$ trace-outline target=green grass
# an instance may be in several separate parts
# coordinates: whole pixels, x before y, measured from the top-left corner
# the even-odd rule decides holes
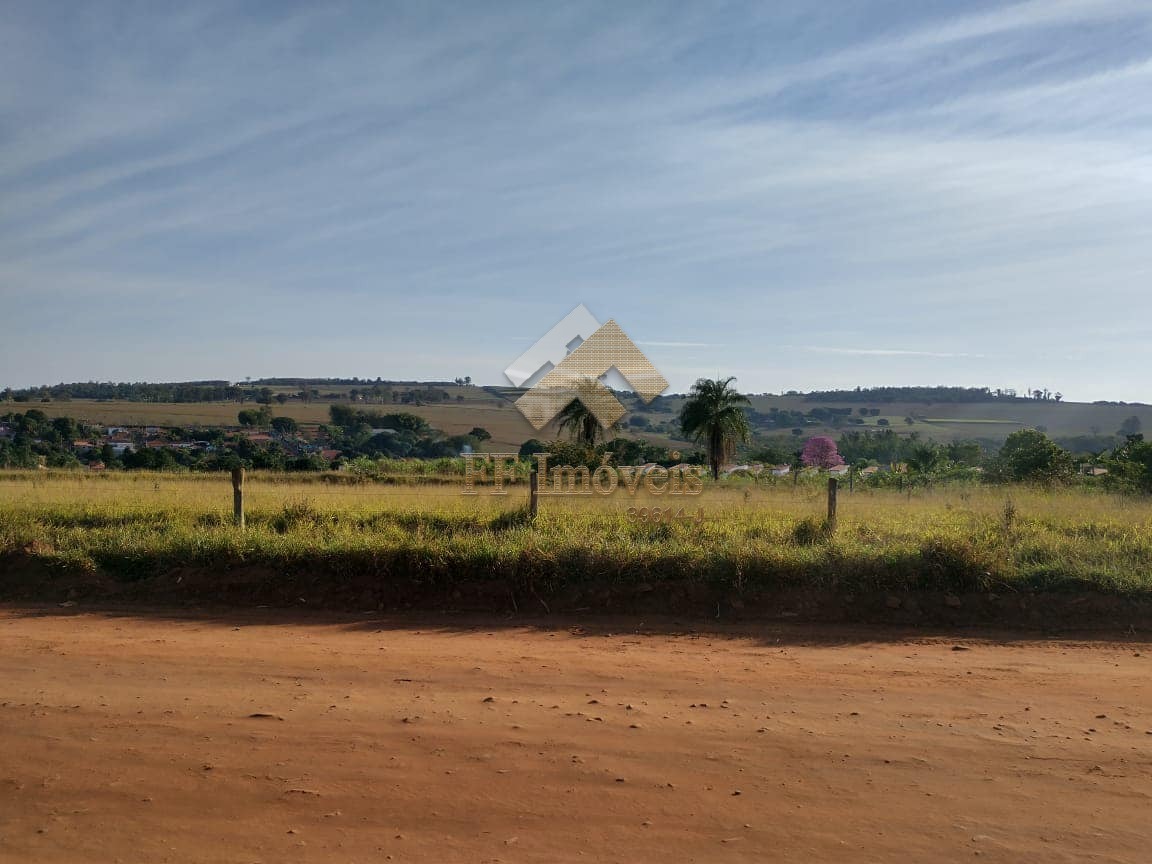
[[[0,554],[17,554],[65,572],[99,574],[130,582],[189,567],[228,571],[242,566],[311,574],[317,578],[404,579],[441,584],[511,578],[556,590],[571,583],[688,581],[747,588],[808,587],[857,591],[902,589],[968,591],[1093,589],[1122,594],[1147,594],[1152,588],[1152,502],[1085,491],[968,486],[906,492],[867,489],[842,495],[838,531],[830,535],[823,526],[824,494],[819,485],[706,485],[702,496],[674,502],[669,499],[542,499],[539,518],[531,525],[519,512],[527,491],[519,484],[504,499],[483,495],[466,499],[454,484],[330,484],[281,475],[251,475],[248,484],[248,528],[242,532],[230,525],[231,488],[226,478],[201,475],[0,473]],[[706,509],[704,524],[643,524],[628,518],[627,507],[672,505]]]

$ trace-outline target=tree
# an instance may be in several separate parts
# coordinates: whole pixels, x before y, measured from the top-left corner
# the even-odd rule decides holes
[[[298,429],[298,424],[293,418],[281,416],[282,417],[276,417],[271,420],[271,426],[273,430],[282,435],[294,434]]]
[[[1107,463],[1110,481],[1147,493],[1152,491],[1152,442],[1146,442],[1140,433],[1128,437],[1123,445],[1115,449]]]
[[[482,427],[474,427],[468,434],[480,442],[489,440],[493,437],[490,432]]]
[[[946,455],[950,462],[967,467],[976,467],[982,462],[983,454],[979,442],[970,441],[956,441],[946,445]]]
[[[1121,425],[1118,434],[1124,437],[1140,434],[1142,430],[1142,423],[1138,416],[1133,415],[1124,420]]]
[[[596,416],[586,406],[585,401],[591,401],[591,391],[597,387],[597,382],[591,379],[580,382],[577,387],[577,397],[567,404],[558,416],[560,433],[567,433],[571,439],[589,447],[594,447],[598,439],[605,436],[606,431]],[[619,427],[618,423],[612,425],[611,430],[615,432]]]
[[[531,458],[534,454],[542,452],[547,452],[548,446],[543,442],[534,438],[526,440],[520,447],[518,454],[520,458]]]
[[[941,450],[934,443],[924,443],[916,445],[907,455],[905,461],[911,472],[918,474],[930,474],[939,468],[943,461]]]
[[[827,469],[845,464],[844,460],[839,453],[835,442],[827,436],[816,436],[809,439],[805,444],[801,454],[801,461],[807,467],[813,467]]]
[[[602,428],[596,416],[578,399],[574,399],[558,414],[559,428],[562,433],[567,433],[571,439],[587,446],[595,446],[596,442],[603,434]]]
[[[766,444],[759,447],[749,454],[749,458],[752,462],[756,462],[774,465],[786,464],[790,463],[792,456],[790,450],[782,445],[778,446],[774,444]]]
[[[1003,447],[992,464],[992,476],[1004,480],[1020,481],[1053,482],[1065,479],[1072,474],[1072,464],[1070,454],[1056,444],[1043,433],[1033,428],[1015,432],[1008,436]]]
[[[71,442],[79,433],[79,427],[74,419],[66,417],[56,417],[51,422],[51,427],[55,437],[61,442]]]
[[[679,416],[680,428],[689,439],[705,445],[713,478],[718,479],[721,464],[734,454],[736,443],[747,441],[750,433],[749,422],[743,406],[750,404],[748,399],[730,386],[735,377],[726,379],[699,379],[693,386]]]

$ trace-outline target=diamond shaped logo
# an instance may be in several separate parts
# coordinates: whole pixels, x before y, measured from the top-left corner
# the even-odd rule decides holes
[[[575,308],[510,366],[505,372],[511,384],[530,387],[515,403],[535,429],[540,430],[552,420],[574,399],[579,399],[604,428],[615,424],[625,413],[625,407],[616,399],[607,383],[620,390],[630,386],[646,404],[668,388],[668,382],[613,319],[601,326],[584,306]]]

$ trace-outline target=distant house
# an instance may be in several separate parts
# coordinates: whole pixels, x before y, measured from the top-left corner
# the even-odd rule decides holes
[[[269,443],[274,439],[269,434],[261,433],[246,433],[246,436],[249,441],[255,443]]]
[[[828,473],[833,476],[842,476],[848,474],[850,470],[850,466],[846,465],[841,465],[837,466],[834,466],[828,469]]]
[[[864,477],[870,477],[880,472],[880,468],[877,466],[867,466],[859,471],[859,476]]]
[[[771,466],[770,470],[773,477],[781,477],[789,475],[791,472],[791,466],[786,464]]]
[[[342,455],[342,451],[333,449],[325,449],[320,451],[320,457],[326,461],[330,462],[336,460]]]
[[[94,461],[88,464],[88,470],[93,471],[102,471],[106,470],[105,464],[101,461]]]
[[[1109,473],[1108,469],[1101,467],[1093,466],[1091,467],[1085,468],[1083,473],[1088,476],[1096,477],[1106,475]]]

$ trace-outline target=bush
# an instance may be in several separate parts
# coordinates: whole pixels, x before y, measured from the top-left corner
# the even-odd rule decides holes
[[[1129,435],[1125,444],[1113,451],[1111,457],[1107,462],[1109,473],[1108,478],[1109,484],[1116,488],[1152,493],[1152,442],[1146,442],[1141,434]]]
[[[1054,483],[1068,479],[1072,473],[1072,463],[1070,454],[1058,446],[1042,432],[1033,429],[1017,431],[1008,436],[1003,447],[991,466],[990,477],[1005,481]]]

